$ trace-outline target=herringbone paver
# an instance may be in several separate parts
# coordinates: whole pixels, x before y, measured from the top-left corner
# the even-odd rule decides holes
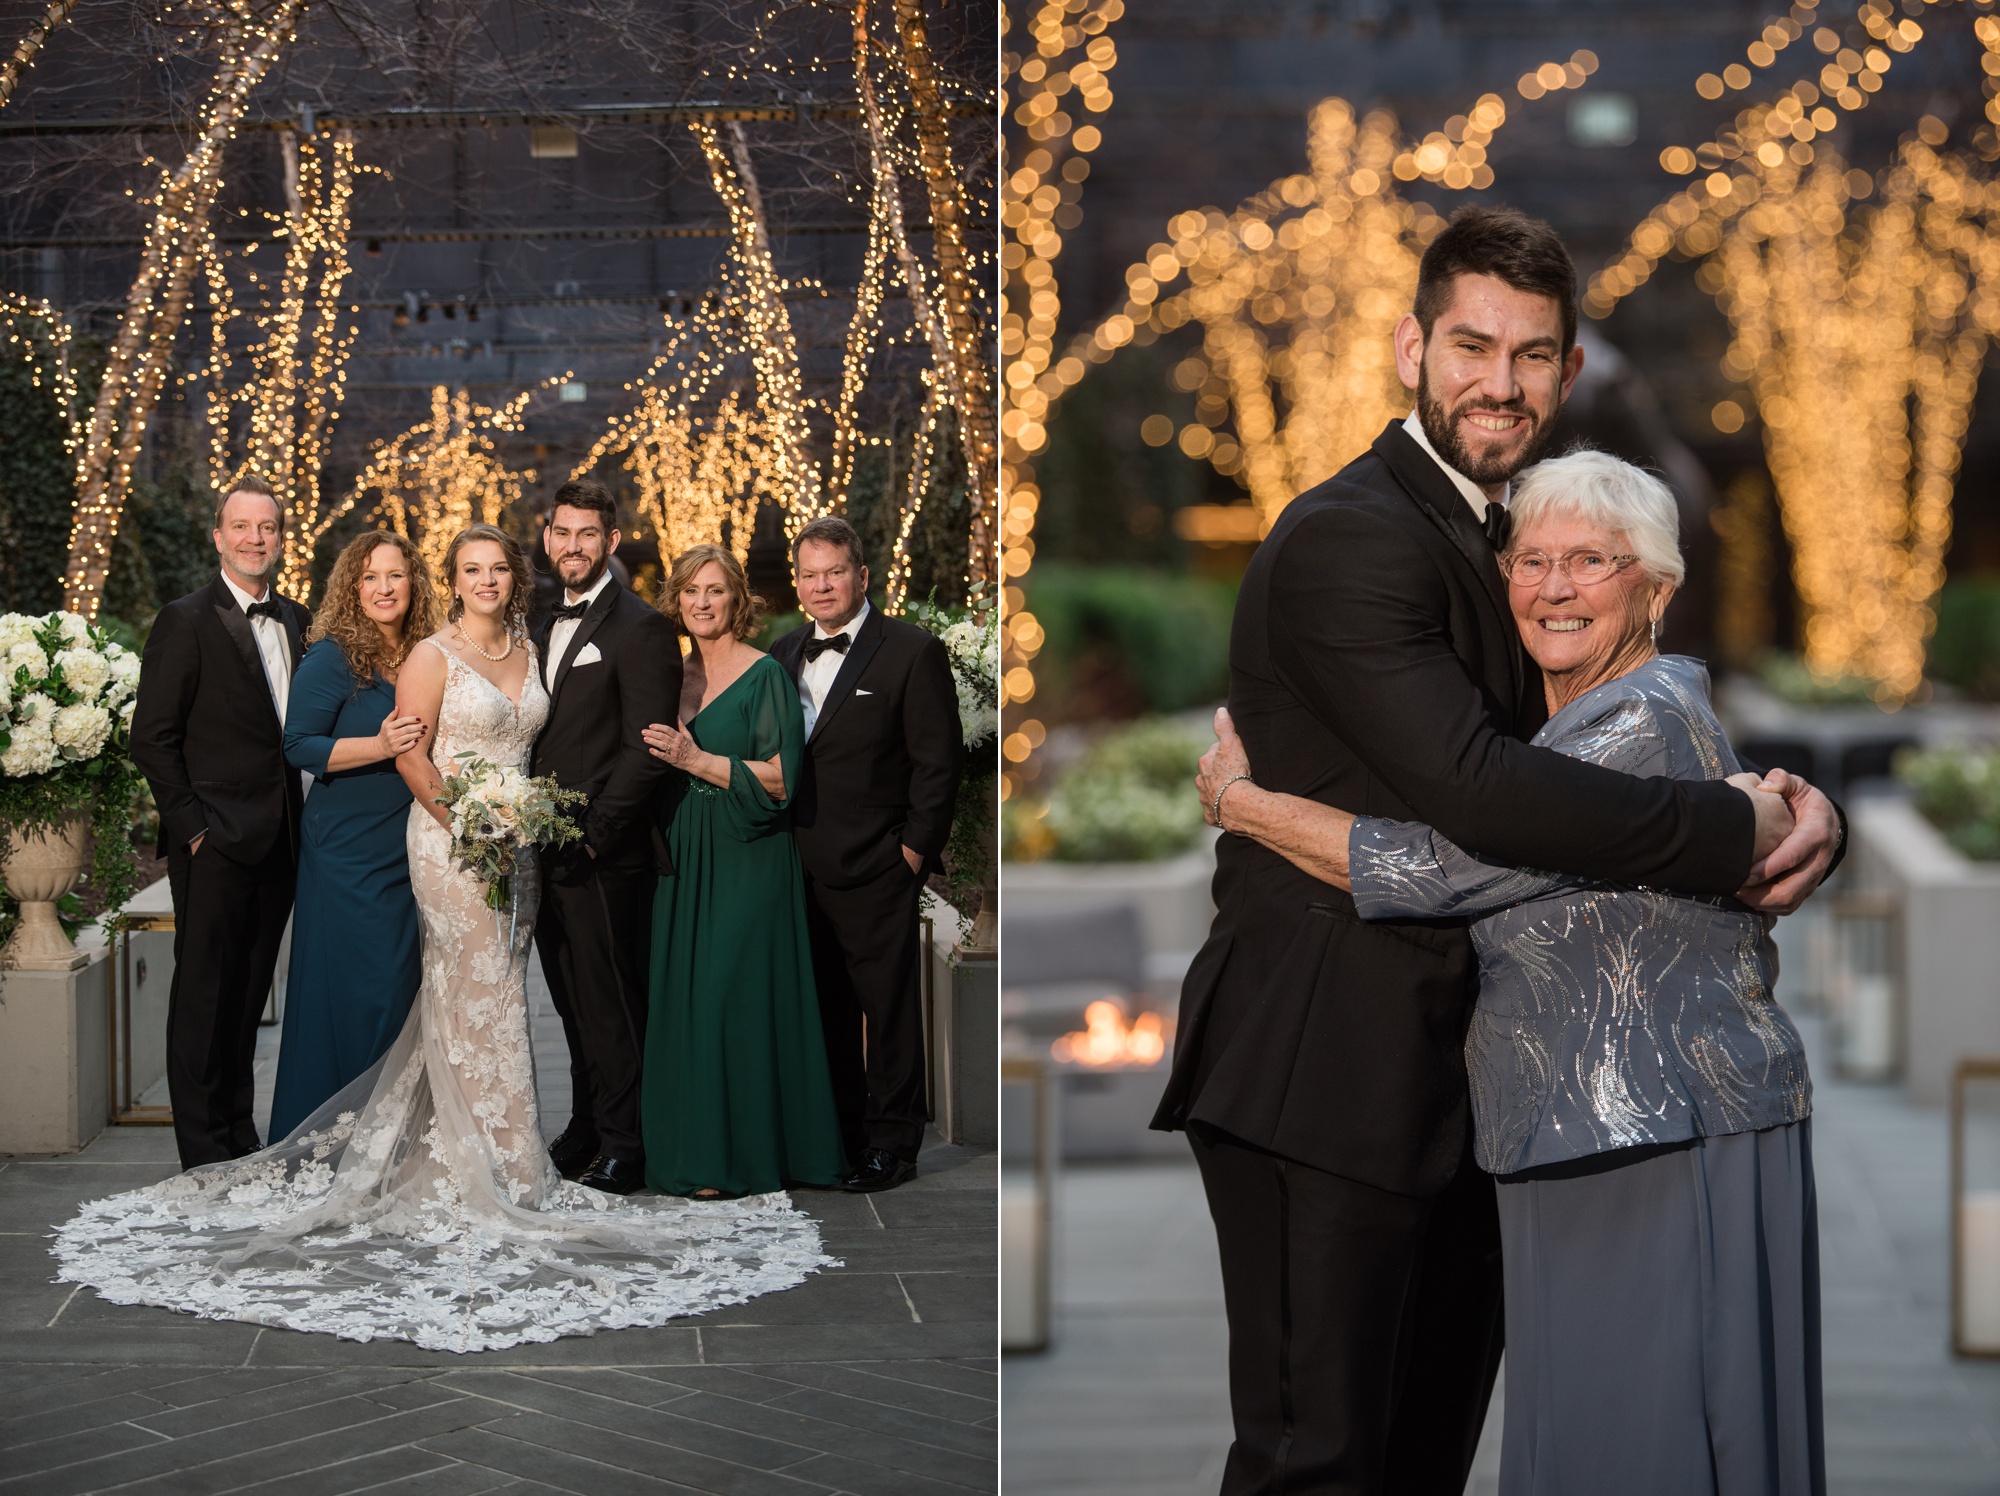
[[[363,1344],[107,1303],[54,1281],[47,1234],[84,1200],[169,1176],[176,1165],[166,1129],[112,1129],[79,1156],[0,1159],[0,1496],[485,1496],[661,1496],[956,1496],[997,1490],[993,1157],[935,1143],[924,1153],[919,1180],[883,1198],[801,1193],[842,1265],[793,1290],[678,1324],[460,1357],[387,1340]],[[564,1085],[568,1072],[551,1014],[537,1014],[538,1073]],[[567,1096],[545,1095],[545,1109],[566,1110]]]

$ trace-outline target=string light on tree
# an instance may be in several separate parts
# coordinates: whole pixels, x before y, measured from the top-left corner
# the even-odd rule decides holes
[[[1102,140],[1098,126],[1078,123],[1062,103],[1072,92],[1087,112],[1102,115],[1114,101],[1107,79],[1118,58],[1107,29],[1124,13],[1123,0],[1098,0],[1074,13],[1066,0],[1046,0],[1034,8],[1020,54],[1011,51],[1012,9],[1002,5],[1003,117],[1012,118],[1029,144],[1002,181],[1003,285],[1000,342],[1005,398],[1001,419],[1000,525],[1003,707],[1033,699],[1032,662],[1045,633],[1026,607],[1022,582],[1033,564],[1033,526],[1040,498],[1033,462],[1047,444],[1046,420],[1056,397],[1082,375],[1083,365],[1072,356],[1051,367],[1061,302],[1055,262],[1061,254],[1063,230],[1080,224],[1082,185],[1089,173],[1088,155]],[[1003,738],[1002,757],[1016,765],[1031,755],[1040,723],[1022,723]],[[1002,774],[1001,798],[1012,796],[1017,780],[1011,770]]]
[[[0,67],[0,107],[4,107],[13,97],[23,76],[31,68],[46,41],[69,17],[77,0],[50,0],[43,14],[17,45],[4,65]]]

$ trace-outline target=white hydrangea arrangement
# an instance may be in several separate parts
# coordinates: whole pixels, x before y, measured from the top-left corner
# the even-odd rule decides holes
[[[0,725],[0,773],[11,779],[53,774],[92,763],[108,751],[124,756],[138,687],[140,658],[74,613],[58,612],[39,617],[14,613],[0,615],[0,673],[4,673],[7,692],[6,721]]]
[[[927,602],[911,605],[905,617],[937,636],[946,648],[952,669],[963,741],[969,746],[979,745],[996,735],[999,725],[998,689],[1000,658],[998,609],[987,608],[982,619],[978,614],[955,618],[950,612]]]
[[[119,908],[136,887],[135,849],[131,838],[133,809],[142,781],[129,753],[130,730],[139,684],[141,657],[75,612],[56,612],[44,615],[0,614],[0,678],[5,678],[0,710],[0,841],[9,845],[16,836],[52,832],[79,813],[90,821],[93,848],[88,882],[96,907],[108,912]],[[0,924],[8,917],[0,905]]]

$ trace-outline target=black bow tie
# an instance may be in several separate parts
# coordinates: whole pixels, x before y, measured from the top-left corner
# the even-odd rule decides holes
[[[1495,501],[1488,500],[1483,523],[1484,532],[1496,554],[1505,549],[1511,532],[1511,513],[1507,507]]]
[[[823,652],[832,651],[845,656],[852,638],[845,632],[828,637],[809,639],[804,646],[804,661],[809,662],[816,660]]]
[[[248,617],[252,619],[263,617],[282,622],[282,612],[276,599],[272,598],[248,605],[246,612]]]
[[[553,621],[582,620],[591,602],[587,599],[578,603],[556,606],[551,615]]]

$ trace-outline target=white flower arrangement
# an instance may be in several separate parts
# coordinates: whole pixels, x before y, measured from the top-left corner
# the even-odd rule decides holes
[[[999,622],[997,609],[987,608],[983,624],[975,617],[954,619],[946,611],[927,602],[911,606],[906,616],[938,637],[944,645],[951,664],[963,741],[974,746],[993,736],[999,728],[998,688],[1000,668]]]
[[[138,684],[140,658],[73,613],[57,612],[40,617],[11,613],[0,615],[0,668],[5,674],[5,720],[0,722],[0,773],[11,779],[42,775],[67,766],[88,764],[109,750],[123,754]]]

